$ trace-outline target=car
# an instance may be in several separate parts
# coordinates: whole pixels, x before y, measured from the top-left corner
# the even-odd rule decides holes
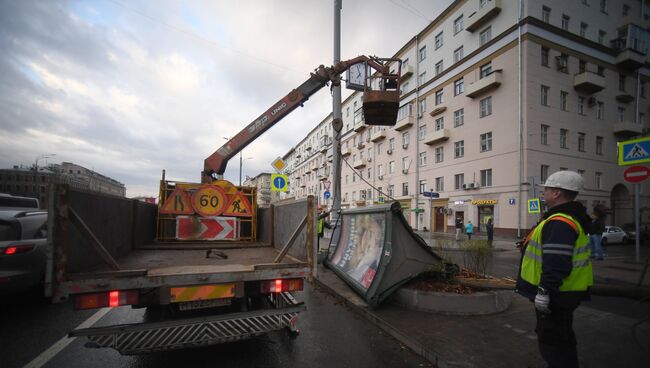
[[[29,208],[0,209],[0,295],[26,292],[37,290],[42,284],[44,278],[46,261],[47,230],[47,211]]]
[[[628,235],[630,243],[634,243],[636,239],[636,229],[634,223],[625,223],[621,227]],[[648,224],[640,224],[640,244],[648,244],[650,239],[650,229],[648,229]]]
[[[629,239],[629,235],[621,228],[617,226],[606,226],[604,231],[602,234],[602,245],[615,244],[626,244]]]

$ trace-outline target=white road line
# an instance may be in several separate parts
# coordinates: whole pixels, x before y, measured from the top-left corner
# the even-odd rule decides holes
[[[40,368],[77,338],[65,336],[49,348],[34,359],[31,362],[24,366],[24,368]],[[77,327],[77,329],[87,328],[93,325],[110,311],[112,308],[102,308],[97,312]]]

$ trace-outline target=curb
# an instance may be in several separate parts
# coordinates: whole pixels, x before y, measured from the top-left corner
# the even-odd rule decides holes
[[[458,294],[416,290],[416,289],[401,288],[394,293],[392,304],[412,310],[458,316],[471,316],[488,315],[500,313],[508,309],[511,303],[511,298],[514,291],[506,290],[499,290],[481,291],[469,294]]]
[[[419,355],[438,368],[451,368],[446,362],[441,361],[437,353],[416,340],[406,335],[390,324],[369,311],[354,304],[317,278],[312,278],[313,283],[323,290],[341,301],[356,313],[362,316],[415,353]]]

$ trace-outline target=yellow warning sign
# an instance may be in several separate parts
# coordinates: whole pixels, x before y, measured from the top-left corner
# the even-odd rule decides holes
[[[195,211],[202,216],[207,217],[220,215],[226,207],[228,203],[228,196],[222,187],[211,185],[204,185],[199,187],[193,195],[191,203]]]
[[[247,217],[253,217],[253,209],[251,204],[247,197],[241,192],[238,192],[234,194],[228,207],[223,213],[222,215],[226,216]]]
[[[194,212],[189,195],[182,187],[177,187],[167,198],[162,204],[160,209],[160,213],[165,214],[193,214]]]

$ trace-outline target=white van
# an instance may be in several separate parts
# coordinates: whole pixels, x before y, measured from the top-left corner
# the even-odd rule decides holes
[[[37,198],[16,196],[4,193],[0,193],[0,208],[33,208],[37,209],[41,207],[39,207],[39,201]]]

